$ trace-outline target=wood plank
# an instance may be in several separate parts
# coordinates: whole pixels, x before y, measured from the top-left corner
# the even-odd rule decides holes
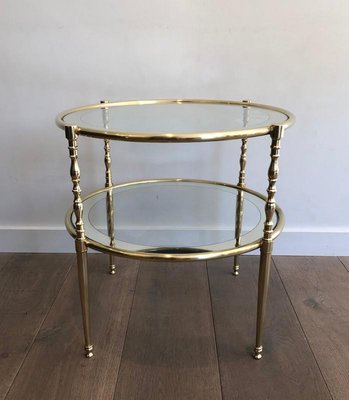
[[[209,400],[221,399],[221,392],[209,293],[208,287],[206,266],[204,262],[184,263],[166,263],[142,262],[139,276],[117,385],[114,400],[164,400],[192,399]]]
[[[117,274],[113,277],[107,273],[107,256],[100,254],[90,254],[89,259],[90,291],[91,302],[92,332],[95,356],[91,359],[85,359],[83,351],[83,336],[76,268],[72,269],[62,290],[57,298],[30,351],[21,370],[9,392],[7,400],[38,400],[69,399],[80,400],[112,399],[119,367],[130,310],[133,298],[138,269],[138,262],[127,260],[117,260],[118,264]]]
[[[349,272],[349,256],[341,256],[343,257],[339,257],[339,258],[341,262],[348,272]]]
[[[2,252],[4,253],[0,253],[0,274],[3,267],[5,267],[8,262],[9,262],[11,258],[15,256],[15,253],[6,253]]]
[[[29,350],[38,331],[43,321],[51,307],[65,279],[73,261],[72,255],[54,254],[13,254],[9,256],[1,256],[1,262],[7,261],[1,269],[0,290],[0,380],[0,399],[4,399]]]
[[[254,346],[257,292],[258,269],[259,257],[245,256],[241,258],[240,277],[232,277],[232,259],[217,260],[208,262],[208,268],[217,344],[223,395],[224,399],[313,400],[330,399],[330,395],[319,370],[277,273],[272,268],[269,297],[269,307],[264,334],[264,354],[261,360],[254,360],[251,355]]]
[[[16,253],[2,252],[0,252],[0,265],[1,265],[9,261],[12,257],[16,256]]]
[[[349,275],[337,258],[333,257],[276,257],[275,262],[306,335],[332,395],[335,400],[349,400]]]

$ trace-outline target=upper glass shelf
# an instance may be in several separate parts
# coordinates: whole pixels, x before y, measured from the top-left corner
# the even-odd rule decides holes
[[[294,117],[286,110],[264,105],[251,103],[208,100],[147,100],[145,101],[132,101],[97,104],[74,109],[64,112],[57,117],[57,124],[62,128],[66,126],[76,126],[79,134],[107,137],[121,140],[138,141],[164,141],[171,142],[223,140],[268,134],[273,125],[283,125],[287,127],[293,124]]]
[[[227,255],[238,254],[258,248],[261,242],[265,217],[265,199],[260,195],[247,189],[239,189],[233,186],[216,182],[171,179],[167,180],[143,181],[117,185],[110,189],[104,189],[88,196],[83,202],[84,208],[83,219],[87,242],[92,247],[134,257],[163,258],[177,259],[182,257],[186,259],[204,259]],[[74,235],[75,227],[69,217],[67,225],[69,232]],[[281,211],[277,209],[274,224],[278,221]],[[275,237],[281,229],[283,225],[278,223]]]

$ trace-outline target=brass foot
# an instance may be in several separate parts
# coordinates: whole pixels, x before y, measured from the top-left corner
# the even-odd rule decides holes
[[[235,276],[238,276],[239,274],[239,265],[234,265],[232,274]]]
[[[253,358],[257,360],[260,360],[262,357],[262,353],[263,347],[261,346],[257,347],[256,347],[253,353]]]
[[[115,275],[116,273],[116,269],[115,265],[110,265],[110,269],[109,272],[111,275]]]
[[[93,345],[88,345],[90,346],[85,346],[85,354],[86,358],[92,358],[93,356],[94,355],[92,349],[93,351]]]

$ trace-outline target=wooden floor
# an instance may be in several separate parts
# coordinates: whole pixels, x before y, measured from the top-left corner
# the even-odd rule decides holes
[[[179,263],[138,262],[118,259],[118,273],[111,277],[107,272],[107,256],[95,254],[89,256],[93,333],[96,356],[89,360],[83,357],[82,326],[74,255],[56,254],[0,254],[0,400],[81,400],[192,400],[241,399],[296,400],[349,399],[349,257],[274,257],[268,311],[264,339],[264,358],[258,362],[250,356],[254,343],[258,257],[242,256],[240,277],[231,276],[231,259],[206,262]]]

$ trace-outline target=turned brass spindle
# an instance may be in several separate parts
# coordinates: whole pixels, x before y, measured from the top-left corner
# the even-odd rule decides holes
[[[239,189],[236,202],[236,208],[235,231],[235,245],[236,247],[240,246],[241,240],[241,235],[243,215],[243,191]],[[245,181],[246,175],[247,149],[247,139],[242,139],[241,145],[239,177],[237,186],[240,188],[244,188],[246,185]],[[234,256],[233,275],[239,275],[240,263],[240,259],[239,255]],[[243,125],[244,129],[247,126],[249,118],[249,106],[243,106]],[[251,104],[251,100],[243,100],[243,103]]]
[[[108,235],[110,239],[110,246],[114,248],[115,242],[114,215],[113,196],[112,189],[107,192],[106,197],[107,221],[107,225]],[[110,143],[109,139],[104,139],[104,153],[105,175],[105,188],[111,188],[113,184],[112,181],[111,162],[110,147]],[[109,129],[109,111],[108,107],[102,107],[103,124],[105,129]],[[113,255],[109,255],[109,270],[110,274],[114,275],[116,271],[115,261],[115,257]],[[99,103],[104,104],[108,104],[108,100],[104,100]]]
[[[270,273],[271,259],[273,244],[273,240],[272,236],[273,232],[273,218],[276,206],[275,200],[276,188],[276,183],[278,178],[279,170],[278,162],[280,150],[280,142],[284,132],[284,126],[274,126],[271,133],[271,137],[272,141],[271,146],[271,160],[268,172],[269,185],[267,191],[267,199],[265,207],[265,211],[266,217],[264,227],[263,242],[261,248],[258,285],[257,323],[256,336],[256,345],[253,355],[255,359],[261,359],[263,350],[262,341],[262,333],[265,316]]]
[[[87,358],[91,358],[93,355],[93,346],[91,342],[90,327],[89,297],[88,280],[87,255],[87,248],[85,240],[85,234],[83,220],[83,205],[81,197],[80,178],[80,169],[78,163],[78,152],[76,127],[71,126],[66,126],[65,130],[71,162],[70,174],[73,185],[72,191],[74,196],[73,208],[76,219],[75,228],[76,226],[76,235],[75,244],[77,259],[78,274],[83,323],[85,342],[85,353]]]

